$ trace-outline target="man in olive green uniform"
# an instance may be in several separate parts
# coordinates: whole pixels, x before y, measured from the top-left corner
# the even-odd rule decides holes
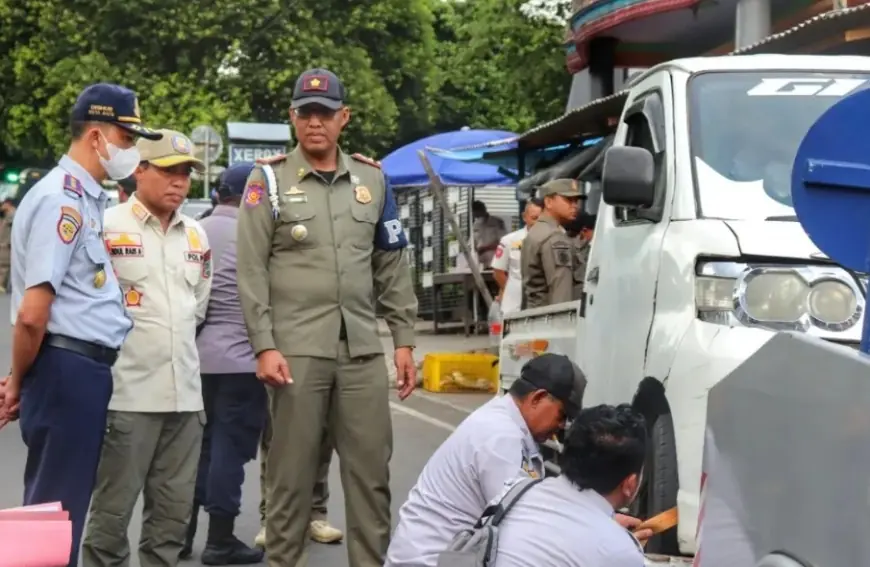
[[[577,181],[572,179],[554,179],[541,186],[538,191],[538,197],[544,201],[544,211],[526,236],[521,251],[521,268],[523,276],[523,308],[541,307],[578,299],[585,273],[585,264],[581,251],[567,234],[563,225],[570,222],[576,217],[581,194]]]
[[[415,367],[412,354],[417,303],[404,250],[407,242],[388,180],[376,162],[356,154],[348,156],[336,144],[351,112],[344,104],[345,90],[338,78],[328,70],[316,69],[301,74],[294,88],[290,116],[299,143],[292,152],[254,170],[247,184],[238,222],[238,288],[249,336],[257,357],[257,375],[269,385],[272,438],[266,465],[267,503],[265,548],[269,567],[302,567],[307,563],[306,543],[324,426],[329,429],[339,457],[346,504],[349,567],[382,567],[391,532],[389,472],[392,438],[387,372],[375,316],[375,302],[382,307],[393,337],[400,399],[406,398],[415,386]]]
[[[16,206],[15,201],[11,198],[5,198],[0,205],[0,213],[2,213],[2,219],[0,219],[0,293],[6,293],[11,265],[11,243],[12,225]]]

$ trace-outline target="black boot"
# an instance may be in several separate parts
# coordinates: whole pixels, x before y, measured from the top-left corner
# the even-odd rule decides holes
[[[194,502],[191,517],[188,526],[184,544],[182,549],[179,553],[179,559],[189,559],[192,555],[192,547],[197,528],[200,506],[198,502]]]
[[[209,518],[208,537],[205,549],[200,559],[203,565],[246,565],[259,563],[263,560],[264,554],[263,550],[249,547],[233,535],[235,518],[227,516],[211,514]]]

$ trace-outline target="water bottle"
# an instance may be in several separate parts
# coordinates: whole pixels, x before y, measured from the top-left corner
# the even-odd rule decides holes
[[[490,341],[491,345],[499,348],[502,334],[503,316],[499,301],[493,300],[488,313],[488,321]]]

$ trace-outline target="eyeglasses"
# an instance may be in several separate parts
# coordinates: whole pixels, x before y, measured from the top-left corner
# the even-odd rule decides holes
[[[320,106],[310,105],[302,107],[292,110],[297,118],[303,120],[307,120],[316,117],[323,121],[328,121],[333,119],[337,114],[339,110],[335,110]]]

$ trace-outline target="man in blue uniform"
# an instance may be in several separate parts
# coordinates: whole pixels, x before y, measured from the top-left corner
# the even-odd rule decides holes
[[[256,362],[244,322],[236,282],[236,231],[238,211],[247,180],[254,166],[252,162],[233,164],[223,173],[218,190],[218,202],[211,215],[201,221],[212,249],[214,268],[211,294],[205,320],[199,331],[197,343],[201,365],[203,397],[207,417],[197,478],[194,509],[182,558],[189,556],[200,504],[204,506],[209,515],[208,538],[201,559],[205,565],[238,565],[259,563],[263,558],[263,551],[248,546],[234,536],[234,521],[239,514],[245,463],[256,458],[259,440],[266,420],[267,403],[265,386],[256,378]]]
[[[108,177],[118,181],[130,175],[139,164],[139,154],[134,145],[137,136],[158,140],[162,135],[141,125],[136,94],[121,86],[99,83],[86,88],[77,99],[71,115],[72,144],[56,166],[25,195],[17,212],[12,236],[11,319],[13,324],[12,369],[6,385],[3,415],[13,418],[20,405],[21,433],[28,450],[25,472],[24,505],[60,501],[74,524],[69,566],[77,566],[79,545],[93,486],[106,424],[107,409],[113,386],[111,367],[132,324],[122,304],[120,288],[102,238],[103,214],[108,198],[99,184]]]

